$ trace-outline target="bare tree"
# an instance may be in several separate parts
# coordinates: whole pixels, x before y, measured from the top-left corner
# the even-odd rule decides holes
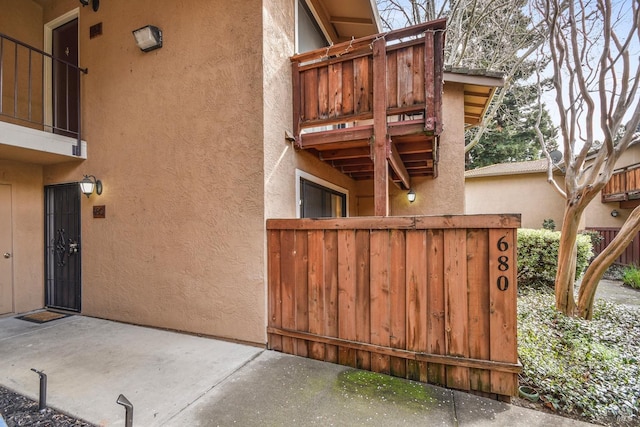
[[[541,35],[539,25],[523,12],[527,0],[378,0],[378,6],[383,24],[389,29],[396,28],[445,17],[447,18],[447,30],[445,52],[445,65],[454,68],[483,69],[504,72],[505,84],[503,89],[497,93],[481,125],[472,129],[465,147],[465,152],[469,151],[479,142],[488,123],[495,117],[501,105],[506,92],[517,80],[530,77],[524,74],[531,68],[526,59],[538,49],[544,39]]]
[[[542,49],[550,54],[557,108],[559,113],[565,175],[563,184],[554,181],[551,160],[548,171],[549,182],[566,198],[555,287],[557,309],[565,314],[591,318],[593,299],[598,283],[606,269],[624,249],[629,238],[640,229],[640,209],[635,209],[612,244],[591,263],[580,286],[577,305],[574,296],[576,253],[576,240],[580,222],[586,207],[599,193],[611,177],[616,163],[624,151],[632,144],[640,141],[640,135],[637,131],[640,123],[640,102],[638,98],[638,88],[640,77],[640,64],[637,57],[640,38],[640,0],[613,4],[610,0],[590,0],[562,2],[558,0],[532,0],[535,13],[539,14],[546,25],[549,37]],[[596,140],[598,129],[602,134],[602,141]]]

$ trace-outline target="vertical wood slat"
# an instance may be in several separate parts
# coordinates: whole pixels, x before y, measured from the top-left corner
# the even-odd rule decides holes
[[[280,230],[270,230],[268,233],[268,267],[269,305],[268,310],[269,320],[269,324],[275,327],[282,327],[282,303],[281,272],[280,268],[281,262],[281,252]],[[268,338],[269,348],[276,351],[283,351],[282,344],[282,337],[271,333]]]
[[[329,111],[330,107],[329,96],[330,98],[329,89],[329,84],[328,67],[324,67],[318,68],[318,81],[317,85],[318,97],[318,110],[319,108],[318,117],[321,119],[325,119],[329,118]]]
[[[354,270],[356,265],[356,253],[355,230],[339,230],[338,236],[338,337],[349,340],[355,340],[356,336],[356,309],[355,305],[356,291],[356,274]],[[354,367],[356,366],[356,355],[355,350],[343,347],[339,347],[339,363],[343,365]]]
[[[325,297],[324,270],[324,233],[320,230],[310,230],[308,234],[308,329],[310,333],[321,335],[325,333],[324,323],[325,313]],[[325,345],[314,341],[309,344],[309,357],[318,360],[325,360]]]
[[[515,230],[511,229],[500,230],[489,229],[489,278],[490,300],[490,348],[491,360],[502,362],[516,363],[518,359],[517,350],[517,311],[515,302],[517,294],[516,272],[517,268],[516,253],[517,242]],[[491,391],[500,395],[510,396],[517,394],[517,375],[491,371]]]
[[[324,291],[325,301],[324,306],[325,310],[324,329],[324,335],[332,337],[339,337],[338,324],[338,307],[338,233],[334,230],[328,230],[324,232],[324,264],[325,269],[324,274]],[[338,346],[328,345],[326,347],[325,359],[327,362],[338,363]]]
[[[395,51],[387,52],[387,64],[386,68],[387,76],[387,108],[393,108],[398,106],[398,83],[397,74],[398,66],[397,51],[393,50]]]
[[[444,231],[444,263],[445,309],[447,314],[445,318],[446,338],[446,353],[452,356],[469,357],[468,326],[468,302],[466,260],[466,232],[462,228]],[[447,382],[447,387],[465,390],[469,390],[469,369],[465,367],[449,366],[446,368]]]
[[[303,71],[301,74],[303,84],[304,100],[303,108],[304,112],[303,119],[304,121],[315,120],[319,118],[318,109],[318,72],[317,67]]]
[[[367,57],[361,57],[353,59],[354,71],[354,113],[364,113],[372,111],[372,77],[370,59],[367,55]]]
[[[489,286],[489,276],[488,265],[489,261],[488,252],[489,238],[487,230],[469,230],[467,234],[467,266],[469,301],[469,327],[468,331],[469,337],[469,357],[482,360],[489,360],[490,356],[489,339]],[[472,390],[490,393],[490,371],[482,369],[469,369],[470,386]]]
[[[412,69],[413,65],[412,50],[407,48],[397,50],[397,106],[402,107],[413,105],[413,89],[412,85],[413,81],[413,71]]]
[[[432,80],[427,80],[427,86],[432,84],[435,93],[434,106],[435,127],[434,131],[437,135],[441,134],[443,129],[442,116],[443,77],[444,63],[443,55],[444,43],[444,31],[436,31],[434,35],[434,58],[433,62],[434,72]]]
[[[328,70],[328,81],[329,103],[329,109],[328,113],[330,118],[340,117],[343,113],[343,83],[342,63],[330,64]]]
[[[296,325],[295,320],[295,272],[296,260],[294,243],[295,239],[295,231],[291,230],[284,230],[281,235],[281,243],[282,247],[281,254],[281,274],[282,328],[294,329]],[[296,354],[294,351],[294,339],[287,337],[282,337],[282,351],[289,354]]]
[[[406,349],[406,279],[405,266],[406,252],[405,233],[400,230],[391,230],[390,235],[389,277],[390,319],[389,329],[390,341],[389,343],[390,347],[398,349]],[[390,374],[399,377],[406,377],[406,360],[402,358],[392,357],[390,360]]]
[[[422,230],[408,230],[406,234],[407,251],[406,256],[406,282],[407,288],[406,293],[407,331],[407,349],[422,353],[427,350],[427,339],[426,322],[427,300],[426,233]],[[419,381],[425,376],[427,367],[426,363],[413,360],[408,360],[407,365],[407,378]]]
[[[355,242],[356,244],[356,271],[355,326],[356,324],[355,337],[356,341],[361,342],[369,342],[370,338],[370,251],[369,230],[356,230]],[[370,370],[370,354],[365,351],[356,351],[356,367],[360,369]]]
[[[354,67],[353,60],[342,62],[342,102],[343,114],[347,115],[354,113],[354,97],[355,99],[354,90]]]
[[[444,235],[442,230],[427,230],[427,297],[428,301],[427,318],[427,351],[432,354],[446,354],[445,330],[445,300],[444,277],[444,261],[443,257],[444,249]],[[428,382],[442,386],[446,386],[445,366],[438,364],[429,364],[428,369]]]
[[[294,284],[295,290],[295,324],[297,330],[308,332],[309,328],[308,303],[308,262],[307,245],[308,237],[307,233],[303,230],[295,233],[295,255],[297,259],[295,263],[295,280]],[[294,341],[294,349],[297,355],[303,357],[308,357],[308,343],[304,340],[298,339]]]
[[[423,57],[424,77],[425,83],[424,87],[425,93],[425,129],[429,131],[435,131],[435,110],[436,106],[435,101],[437,87],[433,84],[434,80],[434,32],[426,32],[424,39],[424,53]]]
[[[371,303],[370,312],[370,340],[372,344],[389,347],[391,343],[390,334],[390,274],[390,233],[385,230],[372,230],[370,241],[370,271],[370,299]],[[389,355],[371,354],[371,371],[389,374],[391,360]]]
[[[301,123],[303,119],[302,114],[302,106],[304,103],[301,76],[299,69],[299,64],[294,62],[292,65],[292,85],[293,97],[292,101],[293,113],[292,117],[293,119],[293,131],[296,138],[300,135],[301,129]]]
[[[357,219],[354,228],[268,229],[269,327],[297,331],[412,352],[444,355],[517,364],[516,321],[516,228],[476,228],[452,227],[441,229],[398,229],[367,225],[367,220]],[[429,363],[408,358],[392,357],[387,353],[378,354],[375,350],[332,345],[323,340],[315,341],[313,336],[293,339],[269,330],[269,348],[371,370],[460,389],[503,396],[514,395],[517,390],[517,374],[493,369],[488,366],[484,369]]]
[[[425,89],[427,82],[431,82],[431,80],[427,80],[427,75],[425,69],[424,51],[425,53],[424,45],[416,45],[411,47],[413,60],[413,79],[412,84],[413,104],[420,104],[425,102]]]

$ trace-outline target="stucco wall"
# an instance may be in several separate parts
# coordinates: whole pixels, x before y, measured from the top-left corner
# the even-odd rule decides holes
[[[11,186],[12,248],[1,248],[2,252],[7,251],[13,255],[10,259],[13,264],[13,294],[14,312],[19,313],[28,311],[43,307],[44,301],[44,261],[42,256],[44,244],[44,219],[42,167],[37,165],[32,165],[0,159],[0,184],[7,184]]]
[[[88,315],[260,343],[265,343],[264,280],[263,150],[262,5],[258,0],[234,3],[232,12],[227,2],[218,1],[190,3],[172,2],[113,0],[101,2],[98,13],[88,7],[80,9],[80,63],[90,71],[83,79],[83,127],[88,146],[88,160],[76,169],[63,164],[45,169],[45,184],[80,180],[83,174],[93,174],[104,182],[104,193],[82,201],[83,259],[83,312]],[[147,24],[158,25],[164,32],[164,47],[145,54],[136,47],[131,31]],[[101,22],[104,34],[89,40],[89,26]],[[106,219],[91,218],[94,205],[106,206]],[[67,11],[56,2],[55,10],[47,10],[47,21]],[[68,8],[77,7],[77,1],[69,1]]]
[[[289,0],[281,2],[264,2],[263,9],[264,32],[270,36],[264,39],[264,124],[265,218],[295,218],[297,213],[295,169],[299,169],[349,191],[349,210],[351,215],[355,215],[357,199],[356,182],[308,153],[295,149],[294,145],[285,139],[285,132],[292,133],[292,94],[291,63],[289,59],[295,52],[295,0]]]
[[[512,175],[491,177],[471,178],[466,179],[465,197],[466,203],[465,213],[470,214],[505,213],[521,213],[522,228],[532,228],[537,229],[542,228],[543,219],[553,219],[556,225],[556,231],[561,229],[564,207],[564,200],[552,187],[547,181],[545,173]]]

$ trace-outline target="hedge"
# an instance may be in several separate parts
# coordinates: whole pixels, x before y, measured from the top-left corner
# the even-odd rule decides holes
[[[558,251],[561,232],[542,229],[518,229],[518,286],[547,287],[554,287],[557,269]],[[576,278],[580,278],[586,269],[593,254],[592,249],[591,238],[587,235],[577,234],[577,251]]]

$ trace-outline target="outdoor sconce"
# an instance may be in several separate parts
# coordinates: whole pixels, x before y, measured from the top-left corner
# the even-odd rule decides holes
[[[144,52],[148,52],[162,47],[162,30],[157,27],[151,25],[147,25],[132,32],[135,38],[137,46]]]
[[[83,194],[85,194],[88,199],[93,192],[95,187],[96,195],[102,195],[102,182],[96,179],[96,177],[92,175],[84,175],[83,179],[80,183],[80,188]]]
[[[407,194],[407,197],[409,202],[412,203],[414,202],[416,198],[416,194],[414,190],[412,189],[411,188]]]
[[[615,210],[610,211],[612,212],[610,213],[613,218],[614,216],[614,218],[619,216],[619,212],[618,211],[614,209]]]
[[[99,0],[79,0],[83,7],[89,5],[90,2],[92,4],[92,8],[94,12],[97,12],[99,8]]]

